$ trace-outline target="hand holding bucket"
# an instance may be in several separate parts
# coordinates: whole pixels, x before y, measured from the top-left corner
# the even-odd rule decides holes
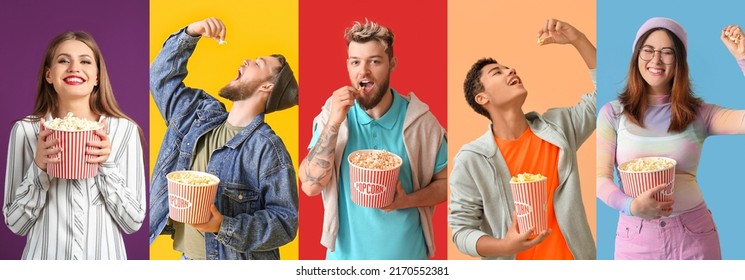
[[[210,217],[210,207],[214,204],[214,200],[219,182],[218,178],[212,174],[195,171],[177,171],[167,174],[168,186],[168,195],[169,215],[173,220],[187,224],[201,224],[207,222]]]
[[[541,176],[543,178],[535,181],[517,182],[514,178],[510,183],[511,190],[513,196],[515,213],[517,218],[518,228],[521,233],[525,230],[533,228],[535,232],[530,236],[533,237],[548,229],[547,222],[547,185],[546,187],[547,177]]]
[[[56,127],[51,123],[43,123],[45,130],[51,131],[46,140],[55,140],[57,144],[55,148],[60,152],[49,156],[52,160],[47,163],[46,170],[49,175],[56,178],[69,179],[85,179],[94,177],[97,173],[98,167],[98,163],[92,163],[97,156],[90,154],[89,150],[94,149],[87,144],[90,142],[103,140],[95,132],[104,126],[98,122],[98,126],[87,128],[77,128],[69,129]]]
[[[674,159],[663,157],[644,157],[625,162],[618,166],[619,173],[624,192],[633,198],[635,198],[647,191],[660,185],[664,185],[664,190],[654,193],[654,198],[658,201],[672,201],[674,192],[675,168],[677,163]]]
[[[661,193],[664,193],[669,185],[662,183],[642,193],[632,200],[630,207],[631,213],[634,216],[649,220],[669,216],[672,212],[673,200],[659,201],[655,198]]]

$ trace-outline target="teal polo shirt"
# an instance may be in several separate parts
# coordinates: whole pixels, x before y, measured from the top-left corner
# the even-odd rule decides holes
[[[347,115],[349,130],[349,138],[344,151],[340,168],[339,184],[339,229],[336,241],[335,251],[327,251],[327,259],[427,259],[427,249],[417,207],[386,212],[376,209],[359,206],[351,200],[349,170],[348,155],[356,150],[367,149],[384,149],[401,157],[403,161],[399,175],[399,180],[407,193],[413,192],[410,160],[407,155],[402,136],[404,119],[409,102],[392,89],[393,99],[391,107],[381,118],[374,120],[356,102]],[[434,169],[436,174],[447,166],[447,146],[445,140],[439,148]],[[315,129],[309,149],[313,147],[319,138],[321,130]]]

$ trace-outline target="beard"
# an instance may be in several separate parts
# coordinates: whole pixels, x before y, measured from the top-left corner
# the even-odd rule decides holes
[[[366,111],[371,109],[377,106],[383,98],[387,92],[389,87],[390,73],[389,71],[389,75],[379,84],[375,83],[378,85],[378,89],[375,91],[370,93],[366,96],[362,94],[356,99],[361,108]]]
[[[258,88],[259,84],[249,83],[242,83],[235,86],[228,84],[219,90],[219,96],[220,96],[231,101],[237,101],[244,100],[252,96],[256,89]]]

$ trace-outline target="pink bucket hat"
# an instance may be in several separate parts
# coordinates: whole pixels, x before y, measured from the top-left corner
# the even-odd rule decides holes
[[[658,28],[664,28],[670,31],[676,35],[682,42],[685,48],[687,49],[687,34],[683,27],[679,23],[669,18],[659,17],[655,17],[648,20],[641,26],[637,32],[636,37],[632,46],[632,50],[636,46],[637,42],[642,35],[646,32],[653,29]]]

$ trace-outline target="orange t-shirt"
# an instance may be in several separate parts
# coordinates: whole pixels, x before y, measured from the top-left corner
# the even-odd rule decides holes
[[[559,183],[558,172],[558,164],[559,148],[552,144],[538,137],[528,128],[521,136],[514,140],[503,140],[495,137],[495,140],[512,176],[526,172],[535,174],[539,173],[547,177],[547,183],[548,193],[547,200],[548,228],[552,231],[544,241],[533,247],[517,254],[516,259],[574,259],[560,230],[557,222],[553,205],[553,197]]]

